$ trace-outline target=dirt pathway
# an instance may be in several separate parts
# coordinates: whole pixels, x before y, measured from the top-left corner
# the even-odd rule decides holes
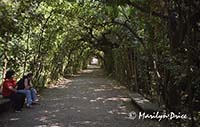
[[[128,97],[126,93],[126,89],[123,87],[117,86],[115,81],[110,80],[103,74],[102,70],[93,67],[86,70],[74,77],[75,78],[61,80],[57,86],[43,90],[41,93],[40,105],[36,105],[33,109],[25,109],[20,113],[16,113],[6,112],[0,115],[0,127],[160,127],[164,127],[155,121],[135,119],[136,120],[129,119],[128,114],[132,111],[138,111],[136,107],[134,107],[131,101]]]

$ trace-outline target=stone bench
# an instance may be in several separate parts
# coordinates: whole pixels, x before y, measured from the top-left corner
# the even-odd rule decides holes
[[[156,105],[152,103],[141,95],[137,93],[129,93],[129,95],[133,102],[137,105],[139,109],[145,112],[151,113],[155,112],[160,111],[160,110],[159,106]]]
[[[0,112],[2,112],[9,109],[11,106],[11,104],[10,99],[7,99],[3,98],[3,97],[0,93]]]

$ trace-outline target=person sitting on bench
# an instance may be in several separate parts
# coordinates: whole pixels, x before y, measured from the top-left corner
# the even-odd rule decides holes
[[[21,111],[25,101],[25,95],[17,92],[16,85],[16,81],[14,79],[15,71],[11,70],[10,70],[6,72],[5,79],[3,83],[2,94],[4,98],[8,98],[13,102],[14,106],[14,108],[15,112],[19,112]]]
[[[31,107],[31,104],[38,104],[37,93],[37,92],[32,86],[31,79],[32,81],[33,74],[31,73],[26,74],[28,75],[22,76],[24,77],[20,79],[17,83],[17,90],[18,92],[26,94],[27,102],[27,106],[28,108]]]

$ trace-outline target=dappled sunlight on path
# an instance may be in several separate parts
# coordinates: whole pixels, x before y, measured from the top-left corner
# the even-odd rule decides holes
[[[90,66],[89,69],[81,71],[78,75],[71,78],[59,80],[57,84],[51,86],[47,89],[44,89],[41,93],[41,104],[36,106],[32,109],[24,109],[24,111],[20,113],[7,113],[1,114],[0,126],[5,127],[28,127],[91,127],[133,127],[155,127],[160,125],[154,121],[142,120],[137,119],[133,120],[129,119],[128,116],[131,111],[139,111],[131,104],[131,99],[127,96],[125,87],[117,85],[116,81],[106,78],[102,70],[94,66]]]

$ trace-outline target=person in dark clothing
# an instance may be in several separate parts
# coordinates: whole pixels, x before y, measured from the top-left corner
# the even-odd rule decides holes
[[[27,107],[30,107],[31,104],[39,104],[38,102],[37,95],[37,91],[34,89],[31,81],[32,81],[33,73],[28,73],[27,75],[23,76],[24,77],[20,79],[17,83],[17,92],[26,94],[27,102]]]
[[[9,98],[13,103],[14,104],[14,108],[15,112],[20,112],[24,104],[25,100],[25,95],[20,93],[17,93],[16,86],[16,81],[14,79],[15,72],[12,70],[10,70],[6,72],[5,79],[3,83],[2,94],[4,98]]]

